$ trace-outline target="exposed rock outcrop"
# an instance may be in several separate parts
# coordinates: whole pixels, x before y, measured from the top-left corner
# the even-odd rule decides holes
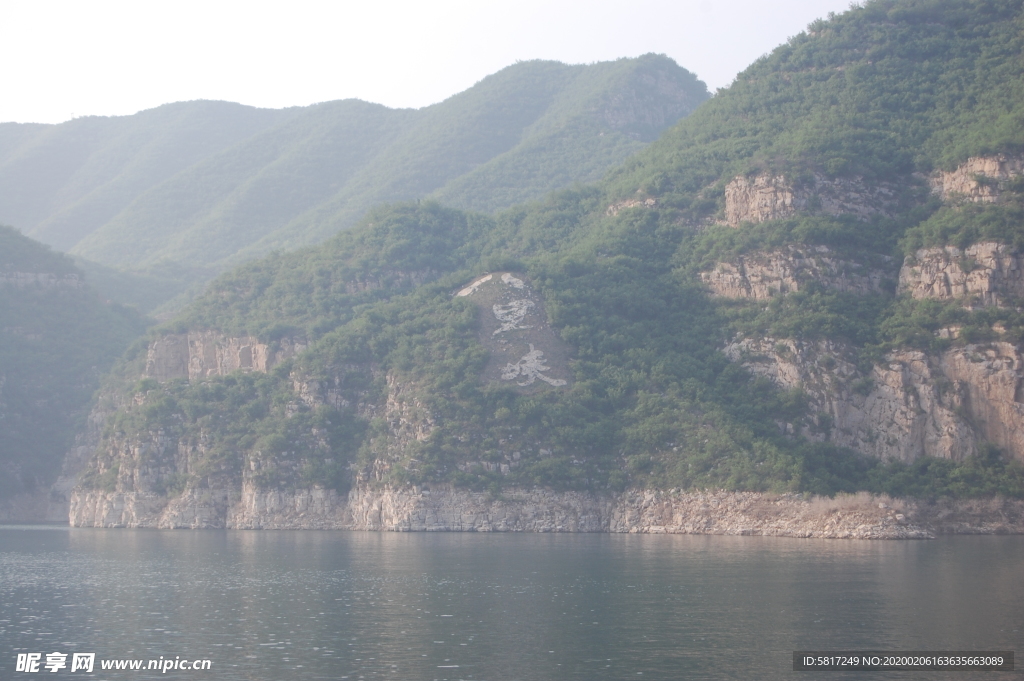
[[[993,242],[976,243],[963,250],[950,246],[921,249],[912,257],[907,258],[899,273],[899,291],[907,293],[917,299],[929,298],[942,300],[967,299],[982,305],[1001,305],[1008,298],[1024,297],[1024,261],[1010,246]]]
[[[185,334],[169,334],[152,342],[148,350],[144,376],[163,382],[178,379],[194,380],[198,378],[227,374],[236,371],[249,371],[266,372],[281,362],[301,352],[307,346],[304,338],[285,338],[273,344],[263,343],[254,337],[229,337],[214,331],[196,331]]]
[[[893,189],[886,185],[869,186],[861,178],[830,178],[816,173],[810,183],[798,185],[783,176],[761,173],[751,177],[737,176],[725,186],[725,224],[737,226],[745,222],[757,223],[790,217],[799,212],[821,213],[828,215],[852,214],[864,220],[878,214],[890,215],[895,196]]]
[[[201,490],[189,490],[181,496],[170,499],[164,496],[149,492],[112,492],[76,490],[70,496],[69,521],[72,527],[117,527],[140,528],[187,529],[224,528],[228,509],[237,503],[238,492],[227,489],[205,489]]]
[[[791,184],[783,177],[763,173],[752,177],[738,176],[728,183],[725,189],[725,222],[731,226],[737,226],[744,222],[758,223],[792,216],[800,208],[806,206],[806,200],[798,199]]]
[[[1010,343],[997,342],[986,344],[970,345],[945,352],[937,362],[942,374],[962,393],[962,400],[978,440],[991,442],[1019,461],[1024,461],[1024,356],[1019,348]]]
[[[247,529],[339,529],[377,531],[569,532],[654,533],[722,535],[755,535],[815,538],[911,539],[929,538],[937,532],[964,533],[1024,533],[1024,502],[999,500],[926,505],[864,494],[830,499],[806,499],[799,495],[776,495],[748,492],[657,490],[629,490],[618,495],[583,492],[556,492],[540,488],[506,490],[500,498],[446,486],[427,489],[362,486],[342,496],[332,490],[301,489],[284,492],[246,487],[234,501],[227,492],[212,492],[204,498],[183,497],[178,504],[155,509],[137,496],[96,493],[73,499],[71,521],[72,526],[191,528],[220,527]]]
[[[84,429],[76,435],[74,444],[64,457],[60,474],[48,493],[51,509],[49,513],[50,519],[63,519],[68,517],[72,491],[79,485],[82,475],[87,470],[96,448],[100,445],[108,417],[119,407],[123,407],[126,400],[125,396],[117,391],[105,391],[95,403],[86,420]]]
[[[606,215],[615,216],[622,210],[630,208],[654,208],[657,204],[657,199],[650,197],[644,198],[634,198],[621,200],[610,204],[606,210]]]
[[[811,282],[839,291],[859,294],[878,293],[885,288],[887,274],[884,270],[870,267],[862,263],[840,259],[826,246],[788,246],[781,249],[751,253],[737,257],[735,261],[718,263],[713,271],[700,273],[701,279],[715,295],[728,298],[768,299],[776,295],[798,291]]]
[[[972,157],[952,171],[935,173],[931,179],[932,191],[944,200],[963,200],[981,203],[998,203],[1007,181],[1024,173],[1024,157],[999,154],[994,156]]]
[[[739,340],[727,346],[724,351],[732,360],[741,362],[756,375],[764,376],[785,389],[801,388],[808,397],[814,418],[810,424],[779,424],[788,431],[817,440],[829,440],[879,459],[911,461],[925,455],[958,460],[976,453],[977,434],[960,414],[964,406],[963,391],[947,384],[940,370],[922,352],[910,351],[892,352],[884,366],[875,366],[867,376],[860,372],[846,347],[830,341],[809,342],[764,338]]]
[[[791,432],[821,440],[826,439],[881,459],[911,461],[923,455],[958,460],[977,454],[979,443],[990,442],[1017,460],[1024,461],[1024,355],[1011,343],[975,344],[953,348],[934,358],[910,349],[889,354],[883,366],[874,366],[869,374],[861,374],[843,345],[827,341],[807,342],[769,339],[742,339],[725,347],[726,355],[784,388],[800,388],[809,396],[811,412],[827,417],[810,424],[782,424]]]
[[[480,341],[491,354],[482,377],[484,381],[514,386],[518,391],[527,392],[568,386],[571,379],[568,363],[568,346],[551,328],[548,322],[543,298],[537,295],[524,275],[508,272],[496,272],[479,277],[457,292],[454,296],[467,298],[478,306],[481,322]]]

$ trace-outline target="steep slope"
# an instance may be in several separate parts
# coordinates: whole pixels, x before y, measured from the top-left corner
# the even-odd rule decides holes
[[[667,58],[650,55],[637,59],[586,66],[571,66],[554,62],[525,62],[507,68],[440,104],[417,111],[394,111],[360,102],[341,102],[318,106],[276,130],[265,133],[154,189],[74,249],[74,253],[110,264],[154,264],[162,259],[219,267],[283,248],[287,249],[318,242],[354,224],[373,204],[422,197],[439,189],[449,201],[491,209],[502,208],[576,182],[594,178],[638,149],[706,98],[705,86]]]
[[[162,261],[210,267],[213,272],[217,262],[251,246],[253,242],[291,220],[297,214],[324,201],[349,182],[409,127],[414,111],[393,110],[353,99],[308,107],[292,119],[198,163],[135,198],[128,207],[74,246],[73,253],[113,265],[149,269]]]
[[[86,284],[82,273],[65,257],[7,227],[0,227],[0,472],[0,517],[9,517],[7,503],[12,497],[39,492],[37,502],[45,504],[47,492],[60,471],[62,458],[74,441],[75,432],[83,425],[92,395],[99,385],[100,376],[144,329],[144,321],[131,311],[102,303]]]
[[[596,187],[577,188],[491,216],[462,212],[423,201],[374,210],[361,225],[321,246],[254,262],[230,273],[120,365],[118,389],[134,396],[113,418],[70,501],[76,524],[179,526],[382,526],[446,529],[494,527],[487,517],[503,498],[516,499],[527,527],[544,527],[540,497],[561,505],[550,513],[577,528],[603,527],[611,508],[638,496],[627,488],[767,490],[828,493],[861,490],[927,497],[1024,496],[1024,360],[1020,284],[1022,128],[1008,124],[1022,112],[1024,3],[1017,0],[877,0],[812,27],[739,75],[738,80]],[[683,527],[668,497],[650,492],[650,525]]]
[[[395,110],[350,99],[283,111],[264,111],[216,102],[180,103],[122,118],[86,118],[55,126],[0,125],[0,218],[59,248],[103,265],[164,275],[175,270],[183,281],[204,281],[225,267],[272,251],[316,243],[356,223],[370,207],[382,202],[423,197],[439,191],[448,202],[493,211],[577,182],[592,180],[639,149],[709,96],[702,82],[664,56],[649,55],[615,62],[573,66],[554,62],[522,62],[491,76],[465,92],[422,110]]]

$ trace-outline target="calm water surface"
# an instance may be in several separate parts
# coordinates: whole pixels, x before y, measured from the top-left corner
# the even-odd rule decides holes
[[[0,678],[34,678],[14,673],[17,652],[95,652],[98,659],[180,657],[212,659],[212,672],[95,671],[88,679],[192,678],[273,681],[288,679],[542,680],[553,679],[736,679],[1017,678],[1016,673],[793,673],[791,658],[793,649],[1006,650],[1024,651],[1024,537],[953,537],[921,542],[799,540],[752,537],[485,534],[393,534],[330,532],[105,530],[0,526]],[[66,669],[42,678],[80,678]]]

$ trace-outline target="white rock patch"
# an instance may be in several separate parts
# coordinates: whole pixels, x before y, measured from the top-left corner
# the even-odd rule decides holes
[[[502,332],[519,329],[529,329],[533,326],[521,324],[529,312],[536,305],[533,301],[526,299],[519,300],[514,300],[507,304],[503,305],[497,304],[493,305],[492,309],[495,316],[501,323],[500,327],[494,331],[492,335],[496,335]]]
[[[504,273],[501,278],[501,281],[507,285],[517,289],[523,289],[525,285],[523,280],[515,277],[509,273]]]
[[[458,297],[463,297],[471,295],[477,291],[481,285],[489,281],[493,278],[494,275],[488,274],[472,283],[467,287],[459,291],[456,295]]]
[[[525,355],[517,362],[507,364],[502,374],[502,380],[513,380],[519,377],[525,378],[524,382],[517,382],[518,385],[524,387],[533,384],[537,378],[555,387],[565,386],[567,381],[548,377],[542,373],[551,370],[546,365],[546,361],[543,357],[543,352],[535,349],[534,344],[529,344],[530,352]]]

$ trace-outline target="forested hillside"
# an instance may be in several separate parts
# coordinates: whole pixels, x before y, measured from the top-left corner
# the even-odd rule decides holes
[[[647,56],[585,66],[538,61],[514,64],[444,102],[418,110],[395,110],[353,99],[279,111],[266,111],[218,102],[185,102],[122,118],[82,118],[56,126],[0,124],[0,218],[35,238],[99,264],[149,275],[148,285],[203,281],[226,267],[278,249],[290,249],[319,242],[356,223],[370,207],[382,202],[438,195],[449,204],[492,212],[578,182],[593,182],[709,97],[704,84],[665,56]]]
[[[144,192],[197,163],[295,115],[296,110],[262,110],[231,103],[198,101],[170,104],[126,117],[84,117],[56,125],[0,123],[0,223],[13,225],[30,236],[65,252],[115,217]]]
[[[240,497],[250,510],[262,491],[453,483],[497,495],[510,486],[600,491],[639,487],[829,492],[863,490],[926,497],[1024,496],[1024,316],[1024,262],[1020,257],[1024,121],[1024,11],[1021,0],[878,0],[814,24],[739,75],[735,82],[599,184],[567,190],[490,216],[418,201],[376,209],[357,227],[319,246],[250,263],[216,280],[204,296],[125,358],[110,391],[130,390],[135,400],[112,419],[79,491],[78,522],[125,523],[95,510],[114,497],[133,500],[154,525],[170,499],[176,513],[214,495],[228,506]],[[123,456],[124,451],[145,452],[143,465]]]
[[[134,311],[101,302],[69,258],[27,238],[11,228],[0,226],[0,501],[22,492],[47,491],[60,472],[63,458],[83,427],[93,393],[99,386],[101,376],[132,341],[145,331],[145,323]]]

